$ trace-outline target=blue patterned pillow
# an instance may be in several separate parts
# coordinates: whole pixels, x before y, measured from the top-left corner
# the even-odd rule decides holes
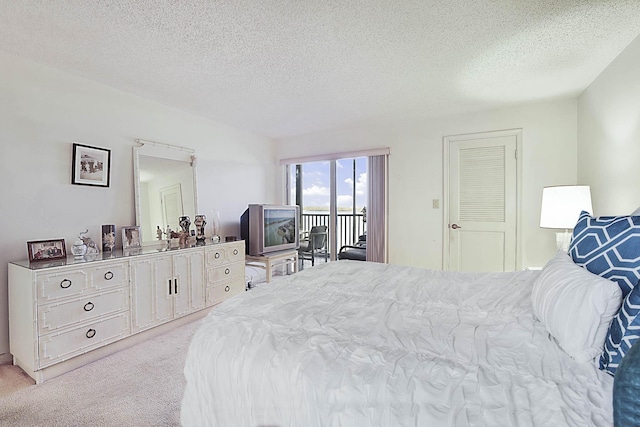
[[[589,213],[582,211],[574,230],[569,252],[574,262],[593,273],[617,282],[621,289],[624,297],[634,288],[640,279],[640,216],[613,216],[593,218]]]
[[[613,375],[616,371],[626,353],[631,349],[632,345],[640,339],[640,286],[636,286],[628,295],[624,300],[619,312],[612,321],[604,345],[604,349],[599,362],[600,368]]]

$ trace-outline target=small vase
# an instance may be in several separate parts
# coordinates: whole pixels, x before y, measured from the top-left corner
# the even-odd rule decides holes
[[[76,240],[71,248],[71,251],[74,256],[74,259],[83,259],[84,256],[87,251],[87,247],[82,240],[78,239],[79,240]]]

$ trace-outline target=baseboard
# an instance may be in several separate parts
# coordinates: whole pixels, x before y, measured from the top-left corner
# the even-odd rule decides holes
[[[13,360],[13,358],[11,354],[9,353],[2,353],[4,354],[0,354],[0,365],[3,364],[11,364]]]

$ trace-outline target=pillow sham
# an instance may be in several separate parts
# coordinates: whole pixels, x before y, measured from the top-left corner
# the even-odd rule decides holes
[[[593,274],[574,264],[566,253],[558,251],[554,258],[544,266],[533,285],[531,298],[534,315],[541,321],[563,350],[578,362],[583,362],[594,359],[603,352],[603,345],[612,319],[619,310],[622,298],[621,289],[616,283]]]
[[[640,338],[640,287],[636,286],[626,297],[618,313],[614,318],[609,329],[604,345],[604,349],[599,361],[600,369],[604,370],[610,374],[615,375],[616,371],[625,355]]]
[[[594,218],[587,212],[583,211],[580,215],[573,232],[572,240],[569,248],[569,252],[574,262],[593,273],[617,282],[621,289],[624,297],[634,288],[640,279],[640,216],[606,216]]]

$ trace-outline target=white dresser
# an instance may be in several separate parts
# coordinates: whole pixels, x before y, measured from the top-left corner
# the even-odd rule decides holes
[[[205,315],[205,309],[245,290],[244,253],[244,241],[171,249],[146,249],[134,256],[126,256],[119,252],[114,254],[100,254],[100,259],[92,261],[68,259],[64,261],[30,263],[26,261],[9,263],[9,308],[10,350],[16,364],[39,383],[148,338]]]

